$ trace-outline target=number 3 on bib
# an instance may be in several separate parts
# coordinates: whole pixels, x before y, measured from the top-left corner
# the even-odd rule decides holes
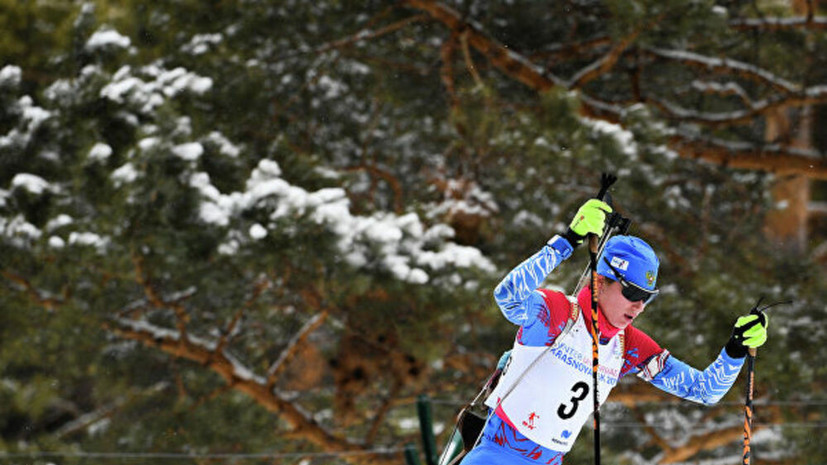
[[[570,400],[570,404],[560,404],[557,410],[557,413],[560,418],[565,420],[573,417],[579,407],[579,403],[587,397],[590,391],[590,386],[586,383],[581,381],[574,385],[571,390],[575,395]]]

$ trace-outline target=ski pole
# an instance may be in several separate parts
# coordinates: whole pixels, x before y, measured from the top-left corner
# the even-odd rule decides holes
[[[743,448],[742,465],[750,465],[752,457],[751,450],[751,444],[753,413],[754,385],[754,371],[755,359],[757,355],[757,348],[749,348],[746,361],[747,367],[747,379],[745,409],[744,432]],[[759,306],[763,299],[763,295],[758,300],[749,313],[760,315],[768,309],[777,305],[791,304],[793,301],[785,301],[773,303],[760,308]]]
[[[744,433],[743,452],[743,465],[750,465],[751,461],[751,446],[750,444],[752,432],[753,406],[754,382],[754,361],[758,350],[754,348],[749,348],[746,362],[747,364],[747,382],[745,408]]]
[[[599,243],[599,239],[596,235],[590,234],[589,241],[591,280],[590,284],[592,313],[591,316],[591,324],[592,348],[593,352],[592,357],[593,365],[592,369],[593,381],[594,454],[595,458],[595,464],[600,465],[600,428],[598,384],[599,353],[598,336],[599,332],[598,323],[597,266]],[[614,175],[603,173],[601,177],[601,188],[596,198],[602,200],[609,188],[617,179]]]

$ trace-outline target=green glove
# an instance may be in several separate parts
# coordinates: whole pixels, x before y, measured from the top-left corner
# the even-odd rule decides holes
[[[762,312],[755,312],[748,315],[739,317],[736,322],[729,342],[727,343],[726,350],[729,355],[734,358],[740,358],[744,357],[749,349],[754,349],[759,347],[765,343],[767,339],[768,317]]]
[[[598,199],[590,199],[580,207],[564,236],[572,246],[580,245],[588,234],[602,235],[607,214],[612,212],[612,208],[604,202]]]

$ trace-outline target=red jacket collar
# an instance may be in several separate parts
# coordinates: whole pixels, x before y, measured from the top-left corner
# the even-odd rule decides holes
[[[585,319],[588,328],[591,329],[592,307],[590,286],[586,286],[578,293],[577,300]],[[598,307],[598,326],[601,338],[611,338],[621,330],[616,328],[609,323],[604,315],[602,307]]]

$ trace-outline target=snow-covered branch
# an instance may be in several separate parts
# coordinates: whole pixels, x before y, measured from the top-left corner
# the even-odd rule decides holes
[[[756,144],[740,141],[732,141],[709,137],[702,137],[689,132],[679,130],[670,137],[670,146],[679,152],[683,157],[699,159],[717,164],[736,168],[774,172],[786,174],[799,174],[815,179],[827,179],[827,157],[818,151],[798,148],[779,144]]]
[[[137,283],[143,288],[145,296],[152,305],[160,309],[165,308],[172,309],[176,317],[176,324],[182,338],[187,339],[187,325],[190,319],[188,314],[179,300],[165,300],[158,294],[144,266],[143,258],[138,253],[133,253],[132,259],[135,270],[135,275]]]
[[[293,436],[309,441],[326,452],[358,452],[369,451],[374,448],[369,444],[360,444],[331,432],[321,425],[294,400],[270,386],[266,378],[259,376],[225,350],[217,351],[218,344],[192,335],[185,339],[176,331],[154,325],[145,321],[115,318],[105,327],[109,330],[123,338],[137,341],[148,347],[156,348],[177,358],[189,360],[204,366],[222,377],[232,388],[249,396],[258,404],[278,415],[293,428]],[[346,456],[346,460],[359,465],[394,465],[400,462],[400,457],[375,457],[354,454]]]
[[[734,96],[738,97],[745,106],[749,108],[755,108],[755,105],[746,90],[740,85],[734,82],[728,82],[724,84],[712,82],[706,82],[699,80],[692,81],[691,87],[695,90],[702,93],[718,95],[723,97]]]
[[[329,312],[323,311],[306,322],[303,326],[291,339],[276,361],[269,368],[267,374],[267,385],[273,387],[276,383],[278,378],[303,342],[314,331],[324,322]]]
[[[49,310],[53,310],[64,304],[68,296],[68,289],[64,289],[62,297],[58,298],[45,291],[35,288],[28,279],[6,270],[0,270],[0,275],[15,284],[21,287],[24,292],[37,304]]]
[[[647,97],[647,102],[655,106],[679,123],[693,123],[719,127],[741,124],[781,107],[801,107],[827,102],[827,86],[803,87],[757,66],[736,60],[710,57],[691,52],[648,47],[639,49],[655,57],[714,72],[748,79],[766,86],[778,93],[775,97],[752,103],[743,93],[730,86],[726,89],[707,86],[702,91],[732,92],[740,96],[749,108],[742,110],[713,113],[690,110],[653,96]],[[677,134],[670,139],[671,147],[683,156],[739,168],[801,174],[812,178],[827,179],[827,163],[820,154],[782,146],[757,146],[746,143],[732,143]],[[567,89],[587,76],[592,70],[581,70],[582,76],[569,82],[551,74],[483,33],[481,27],[466,20],[451,8],[439,2],[420,0],[405,0],[405,5],[425,11],[456,34],[468,34],[468,43],[489,60],[497,69],[538,92],[543,92],[555,87]],[[621,120],[626,111],[622,105],[603,101],[585,93],[580,95],[584,114],[617,123]],[[613,56],[611,52],[591,66],[597,70]],[[615,53],[626,47],[615,47]]]
[[[753,80],[758,83],[766,85],[776,91],[786,94],[793,94],[804,91],[800,86],[757,66],[740,61],[727,58],[719,58],[711,57],[692,52],[648,47],[641,47],[641,51],[660,58],[678,62],[712,72],[730,74]]]
[[[729,21],[729,26],[737,30],[756,30],[764,32],[789,30],[798,29],[823,30],[827,29],[827,17],[816,17],[813,15],[811,2],[806,2],[809,9],[808,16],[802,16],[782,18],[778,17],[754,18],[740,18]]]
[[[266,278],[260,278],[255,284],[252,294],[242,307],[238,309],[233,317],[228,323],[222,332],[218,344],[217,351],[222,351],[240,331],[239,324],[245,312],[255,303],[265,290],[269,289],[272,284],[270,280]]]

